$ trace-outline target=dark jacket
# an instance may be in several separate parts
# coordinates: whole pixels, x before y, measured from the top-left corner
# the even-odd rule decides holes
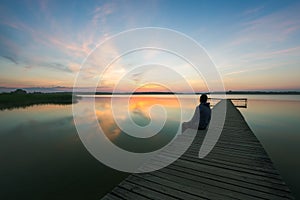
[[[211,113],[210,104],[208,103],[202,103],[196,107],[195,112],[192,118],[189,123],[190,123],[190,127],[201,130],[206,129],[210,121],[211,117]]]
[[[200,113],[200,117],[198,129],[206,129],[206,128],[208,125],[211,119],[211,113],[210,104],[208,103],[202,103],[197,107],[199,107]]]

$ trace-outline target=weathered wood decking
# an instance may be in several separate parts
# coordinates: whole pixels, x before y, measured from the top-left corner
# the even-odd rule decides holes
[[[192,144],[189,148],[180,158],[170,165],[162,169],[148,173],[138,174],[132,174],[106,195],[102,199],[195,199],[218,199],[222,200],[231,199],[273,199],[294,199],[289,189],[280,176],[271,161],[261,144],[250,129],[239,111],[234,106],[231,101],[227,101],[227,110],[225,124],[221,135],[216,145],[210,153],[203,159],[198,158],[199,149],[205,135],[205,131],[199,131]],[[180,139],[183,143],[190,136],[182,134]],[[171,157],[175,151],[168,151],[161,153]],[[176,148],[180,148],[180,142],[176,144]]]

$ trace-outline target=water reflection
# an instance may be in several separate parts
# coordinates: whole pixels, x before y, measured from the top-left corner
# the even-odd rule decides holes
[[[0,111],[0,124],[1,128],[0,141],[0,184],[1,188],[0,199],[97,199],[113,188],[113,186],[120,182],[127,174],[116,171],[105,166],[100,163],[89,154],[82,144],[76,132],[70,105],[65,106],[53,105],[36,105],[36,106],[11,110]]]
[[[127,104],[127,98],[121,97],[114,99],[114,109],[118,111],[117,115],[112,113],[111,101],[111,97],[104,97],[96,98],[95,103],[96,114],[98,118],[100,126],[105,134],[113,143],[127,151],[136,152],[147,152],[159,149],[169,143],[178,132],[181,121],[181,109],[178,100],[172,96],[163,97],[155,96],[132,96]],[[154,126],[158,126],[165,117],[166,119],[165,124],[159,132],[151,137],[143,138],[132,137],[126,130],[130,131],[132,123],[134,123],[139,126],[143,127],[147,126],[151,122]],[[144,131],[140,133],[142,137],[152,134],[152,132],[147,133],[152,129],[143,129]],[[154,109],[157,104],[164,109],[164,115],[161,114],[161,110]],[[118,120],[118,122],[124,129],[120,129],[115,120]]]
[[[73,120],[71,105],[36,105],[29,107],[0,111],[0,124],[1,128],[0,139],[0,175],[1,199],[57,199],[58,197],[62,199],[95,199],[99,198],[108,192],[126,176],[126,173],[119,172],[103,165],[97,160],[93,158],[85,148],[78,137]],[[141,126],[146,126],[150,117],[160,119],[155,112],[148,112],[151,107],[157,103],[164,105],[169,117],[163,129],[158,136],[153,137],[148,142],[141,139],[136,139],[129,136],[123,132],[116,125],[111,112],[110,97],[96,98],[95,108],[99,124],[105,131],[108,138],[116,144],[125,149],[139,152],[150,151],[159,148],[170,140],[178,127],[179,114],[177,101],[168,96],[152,97],[148,99],[141,96],[136,98],[132,98],[128,108],[124,106],[124,101],[120,97],[118,104],[118,109],[125,112],[129,112],[134,122]],[[194,98],[188,97],[185,104],[186,108],[182,113],[185,120],[189,119],[197,103]],[[84,98],[77,103],[81,105],[84,113],[84,105],[91,102],[91,98]],[[125,123],[129,120],[121,114],[116,116]],[[94,112],[89,116],[94,118]],[[90,120],[88,116],[86,123]]]

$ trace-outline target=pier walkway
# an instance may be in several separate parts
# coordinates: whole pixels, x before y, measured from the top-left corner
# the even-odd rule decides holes
[[[198,158],[199,150],[205,135],[205,131],[199,131],[188,150],[177,160],[170,165],[162,169],[148,173],[137,174],[133,174],[128,177],[102,199],[133,199],[135,200],[140,199],[144,200],[149,199],[184,199],[188,200],[205,199],[214,199],[218,200],[235,199],[249,200],[264,199],[276,200],[279,199],[294,199],[289,189],[282,179],[263,147],[251,130],[243,117],[239,111],[230,100],[222,100],[223,103],[227,103],[226,119],[222,133],[217,143],[209,154],[203,159]],[[163,152],[166,156],[172,156],[175,151]],[[182,141],[191,136],[183,134],[180,136]],[[180,149],[180,141],[176,147]],[[218,108],[214,108],[215,113]]]

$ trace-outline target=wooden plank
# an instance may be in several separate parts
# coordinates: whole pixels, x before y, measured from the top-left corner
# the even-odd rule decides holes
[[[173,188],[179,191],[184,191],[185,194],[181,196],[177,196],[180,198],[184,198],[186,193],[189,194],[199,197],[200,200],[202,198],[207,199],[226,200],[227,200],[231,199],[227,196],[221,195],[217,193],[211,193],[205,190],[200,190],[197,188],[195,188],[180,182],[171,180],[167,178],[163,175],[164,176],[155,176],[155,174],[153,173],[150,173],[146,174],[139,174],[133,175],[133,176],[129,178],[134,180],[136,177],[140,177],[144,179],[148,180],[152,182],[159,183],[165,186]],[[204,187],[206,187],[205,184]]]
[[[204,183],[214,185],[218,184],[218,186],[223,188],[230,189],[233,191],[240,192],[244,192],[242,193],[247,194],[249,192],[253,192],[253,189],[257,194],[257,195],[270,199],[274,199],[284,197],[288,197],[290,196],[286,194],[279,190],[275,190],[268,188],[262,187],[256,184],[251,184],[247,182],[242,182],[222,177],[223,176],[217,176],[214,174],[208,174],[201,172],[193,170],[193,171],[187,169],[183,170],[173,169],[171,167],[166,170],[164,169],[160,172],[165,173],[177,176],[188,178],[192,180],[195,178],[198,180],[204,181]]]
[[[245,173],[237,171],[231,170],[227,170],[223,168],[214,167],[212,166],[195,164],[194,162],[186,162],[182,165],[182,160],[172,163],[173,164],[168,167],[172,168],[172,166],[179,167],[183,168],[184,170],[189,168],[196,170],[205,171],[209,171],[213,174],[221,176],[222,175],[226,175],[230,177],[234,177],[245,181],[246,182],[251,182],[252,179],[252,184],[258,184],[265,185],[271,187],[279,189],[277,190],[290,191],[284,187],[286,185],[279,179],[274,179],[259,175]],[[271,186],[268,185],[273,185]]]
[[[288,187],[284,182],[261,144],[249,127],[241,113],[236,109],[231,101],[227,101],[227,106],[226,117],[224,127],[213,127],[213,129],[222,129],[222,133],[217,143],[209,154],[203,159],[198,158],[199,151],[206,133],[205,131],[199,131],[189,148],[185,149],[185,144],[193,138],[188,134],[183,134],[177,137],[175,142],[151,160],[151,162],[144,168],[154,169],[158,166],[162,166],[168,160],[177,155],[182,150],[186,150],[182,156],[170,165],[159,170],[148,173],[138,174],[132,174],[106,195],[103,199],[190,199],[214,199],[218,200],[235,199],[247,199],[251,200],[262,199],[294,199]],[[213,108],[215,113],[219,110],[218,105]]]
[[[218,167],[225,168],[233,170],[246,172],[256,174],[262,174],[269,177],[275,178],[280,177],[277,172],[278,171],[274,171],[274,168],[273,168],[265,169],[257,167],[250,165],[242,165],[238,163],[230,162],[225,162],[221,160],[220,161],[221,157],[216,157],[208,159],[203,159],[195,158],[194,156],[190,156],[185,154],[180,159],[192,162],[205,164]],[[160,155],[159,156],[159,157],[163,157],[163,155],[165,159],[168,159],[168,157],[172,157],[173,155],[173,153],[168,154],[164,153]],[[160,160],[157,161],[161,161],[161,158]],[[273,170],[271,171],[270,169],[271,169]]]
[[[212,168],[217,168],[223,170],[233,171],[235,173],[241,173],[250,176],[254,176],[258,177],[259,176],[264,178],[265,179],[269,179],[277,183],[282,183],[281,177],[275,174],[269,174],[264,172],[256,171],[258,170],[241,169],[238,167],[229,167],[222,164],[218,165],[216,165],[213,163],[207,163],[195,162],[192,160],[187,160],[181,159],[176,161],[175,160],[174,164],[180,163],[181,164],[184,166],[187,162],[196,164],[198,167],[202,167],[206,166]],[[160,166],[161,164],[161,160],[158,160],[160,161],[156,163],[154,159],[152,166],[153,165],[155,165]],[[183,162],[184,164],[182,164]]]
[[[145,200],[149,200],[149,198],[147,198],[142,194],[135,193],[135,192],[124,189],[123,187],[118,186],[114,188],[111,193],[117,197],[119,197],[119,199],[134,199]],[[104,198],[106,198],[105,196]]]
[[[163,190],[159,190],[159,188],[155,187],[154,189],[150,187],[149,188],[149,183],[147,184],[142,182],[142,185],[140,182],[136,181],[134,183],[129,180],[126,179],[126,180],[122,182],[119,186],[120,186],[132,192],[142,194],[146,197],[150,199],[157,200],[166,199],[173,200],[177,200],[177,199],[174,193],[168,195],[163,193]],[[160,189],[162,189],[161,187]]]
[[[131,176],[130,178],[126,179],[126,182],[130,182],[134,184],[132,185],[138,185],[142,188],[148,188],[154,191],[159,191],[159,192],[171,197],[173,197],[177,199],[189,199],[193,200],[205,199],[203,197],[189,193],[185,190],[182,189],[180,184],[177,184],[177,187],[172,187],[172,182],[166,183],[164,179],[158,181],[154,181],[150,179],[147,179],[147,177],[143,175],[137,175],[135,176]],[[165,197],[164,197],[160,199],[165,199]]]
[[[281,188],[278,188],[278,183],[273,183],[268,181],[264,181],[267,179],[259,179],[256,177],[247,177],[243,174],[240,174],[232,173],[232,171],[227,171],[223,170],[222,172],[216,173],[215,172],[219,170],[217,169],[212,170],[210,167],[201,167],[201,169],[198,168],[197,165],[193,165],[193,163],[187,164],[184,165],[186,166],[178,165],[175,163],[172,165],[170,165],[170,169],[173,169],[184,172],[188,172],[197,174],[201,174],[205,176],[208,175],[216,177],[220,177],[226,179],[230,179],[229,181],[239,182],[240,184],[244,184],[244,183],[250,187],[253,185],[261,186],[263,188],[272,188],[276,190],[281,190]],[[283,191],[288,191],[287,189],[283,189]],[[282,184],[281,181],[279,184]]]
[[[170,171],[166,171],[169,169],[164,169],[153,172],[152,175],[162,178],[166,179],[172,182],[177,182],[186,187],[191,188],[197,189],[198,191],[205,190],[208,194],[212,193],[219,196],[222,196],[223,199],[231,199],[239,197],[240,198],[244,199],[248,197],[248,199],[252,199],[252,200],[257,199],[259,199],[251,195],[246,195],[242,193],[231,190],[227,188],[225,189],[224,187],[220,187],[220,183],[218,184],[213,184],[209,182],[207,182],[207,180],[200,179],[194,176],[191,178],[192,177],[183,176],[177,175],[179,174],[170,173]]]
[[[103,200],[118,200],[123,199],[123,198],[119,196],[115,196],[113,193],[109,193],[105,195],[102,199]]]

